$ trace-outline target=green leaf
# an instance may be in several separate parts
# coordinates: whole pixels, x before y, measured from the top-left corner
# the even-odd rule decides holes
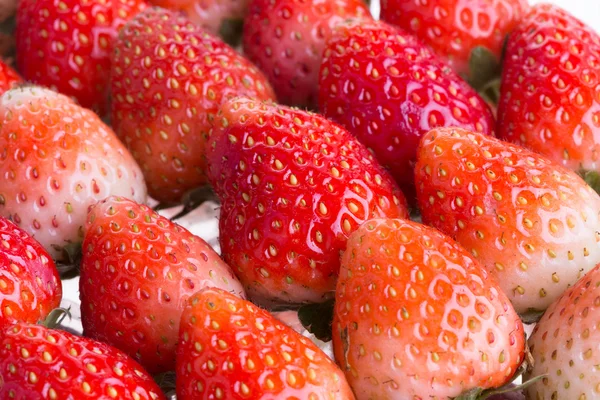
[[[235,19],[225,19],[220,26],[219,35],[226,43],[235,48],[241,43],[241,40],[243,28],[243,22],[244,22],[242,18]]]
[[[331,299],[323,303],[304,305],[298,311],[298,316],[303,326],[320,340],[327,342],[331,341],[334,299]]]
[[[597,171],[593,171],[579,170],[578,173],[585,181],[588,185],[598,193],[600,194],[600,175]]]
[[[479,91],[485,87],[489,82],[500,76],[501,72],[501,64],[497,57],[493,54],[485,47],[481,46],[476,46],[471,52],[469,62],[469,82],[475,89]]]
[[[62,247],[62,259],[60,262],[56,262],[56,266],[59,273],[62,279],[69,279],[79,275],[79,268],[82,256],[82,245],[81,241],[76,243],[69,243]]]
[[[154,380],[163,392],[167,398],[171,398],[175,395],[176,383],[176,377],[175,372],[169,371],[153,376]]]
[[[50,329],[54,329],[59,326],[66,317],[71,318],[70,307],[69,309],[61,308],[54,308],[48,315],[40,324],[45,327]]]
[[[528,324],[527,325],[536,323],[540,320],[543,315],[545,311],[534,309],[529,309],[523,313],[520,313],[519,315],[524,324]]]

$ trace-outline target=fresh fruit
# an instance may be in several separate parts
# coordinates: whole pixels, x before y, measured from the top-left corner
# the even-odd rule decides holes
[[[311,342],[277,320],[267,312],[248,302],[219,289],[209,287],[191,298],[182,315],[180,331],[180,342],[177,352],[177,396],[178,400],[207,399],[320,399],[353,400],[354,396],[341,371],[324,353]]]
[[[59,307],[62,296],[62,285],[54,262],[42,246],[25,232],[4,218],[0,217],[0,327],[15,322],[36,323],[43,320],[54,309]]]
[[[597,181],[600,168],[600,35],[560,8],[547,4],[535,6],[513,33],[507,43],[500,100],[498,112],[498,134],[500,138],[525,146],[568,168],[584,174],[592,172],[586,179],[598,189]]]
[[[36,325],[18,324],[4,329],[0,336],[0,399],[75,399],[165,400],[164,396],[150,375],[145,372],[142,367],[121,352],[107,345],[63,331],[51,329]]]
[[[348,235],[367,219],[380,216],[407,217],[405,199],[386,172],[378,165],[368,150],[342,128],[318,115],[295,109],[240,98],[226,102],[222,107],[208,144],[208,176],[221,202],[220,241],[223,258],[235,271],[252,299],[262,304],[285,302],[321,302],[332,295],[339,270],[339,254],[344,248]]]
[[[150,0],[154,4],[169,9],[182,11],[194,23],[214,34],[218,34],[229,42],[237,43],[240,39],[243,20],[247,13],[249,0]]]
[[[543,311],[567,289],[600,261],[600,197],[574,173],[528,150],[488,137],[456,128],[431,130],[423,139],[418,154],[418,161],[415,169],[419,204],[424,222],[446,233],[464,246],[495,276],[519,313],[535,310]]]
[[[22,80],[18,73],[12,69],[9,65],[4,62],[0,60],[0,95],[8,90],[13,88],[17,86]]]
[[[598,349],[598,340],[600,340],[600,332],[597,327],[600,314],[600,299],[599,295],[600,279],[600,266],[597,266],[549,307],[535,328],[529,340],[530,349],[536,361],[528,376],[546,375],[545,378],[530,386],[527,390],[529,399],[593,399],[598,397],[598,382],[600,378],[597,367],[600,362],[600,353]]]
[[[29,86],[7,91],[0,99],[0,174],[3,180],[0,186],[0,215],[10,219],[40,242],[53,258],[60,261],[68,260],[71,248],[83,240],[83,228],[89,206],[113,194],[131,197],[138,202],[145,202],[146,190],[141,171],[131,156],[112,131],[92,112],[79,106],[65,96],[44,88]]]
[[[351,23],[339,27],[327,45],[321,70],[319,105],[322,114],[343,125],[363,143],[372,150],[381,164],[388,168],[411,202],[414,198],[414,175],[413,171],[419,139],[432,128],[447,126],[456,126],[488,134],[492,133],[494,128],[493,117],[489,108],[473,89],[445,65],[429,50],[414,38],[384,23],[375,21],[371,23]]]
[[[231,97],[245,95],[265,100],[273,99],[273,92],[263,75],[246,60],[218,39],[206,33],[187,19],[167,10],[154,8],[148,9],[126,24],[116,44],[112,74],[112,121],[116,132],[128,147],[141,166],[149,186],[149,194],[157,200],[167,203],[179,202],[183,194],[206,182],[204,154],[205,141],[213,119],[223,101]]]
[[[462,247],[438,231],[410,221],[397,219],[374,219],[365,223],[350,236],[342,261],[336,296],[333,326],[333,339],[335,355],[358,399],[450,399],[467,393],[500,386],[506,383],[517,370],[524,358],[525,335],[522,323],[495,279]]]
[[[326,41],[331,35],[332,28],[347,18],[372,19],[368,9],[362,0],[283,0],[279,1],[263,0],[251,0],[244,26],[243,39],[244,52],[267,75],[277,94],[278,99],[285,104],[303,107],[314,108],[318,100],[319,70]]]
[[[480,69],[499,66],[506,37],[520,21],[529,8],[527,0],[445,0],[431,1],[399,0],[381,0],[381,19],[399,27],[416,36],[447,61],[456,72],[468,78],[474,78],[483,71]]]
[[[80,290],[82,322],[85,335],[108,343],[122,350],[138,361],[150,372],[157,373],[172,370],[175,366],[175,351],[181,313],[187,299],[201,288],[209,286],[216,286],[241,297],[245,296],[243,288],[228,266],[219,257],[206,242],[148,208],[126,199],[111,197],[99,203],[90,210],[83,249],[81,268]]]
[[[77,99],[83,107],[90,108],[102,115],[108,110],[107,106],[109,84],[110,58],[113,48],[113,42],[125,22],[147,6],[144,0],[113,0],[97,1],[75,0],[22,0],[18,3],[16,38],[18,68],[25,79],[31,82],[45,86]]]

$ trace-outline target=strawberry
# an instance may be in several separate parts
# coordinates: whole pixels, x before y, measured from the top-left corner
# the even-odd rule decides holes
[[[499,107],[498,134],[502,139],[525,146],[572,170],[578,171],[583,175],[591,171],[590,183],[597,179],[600,168],[600,35],[565,11],[552,5],[539,5],[534,7],[510,37],[507,45]]]
[[[381,19],[399,27],[416,36],[447,61],[456,72],[466,77],[472,77],[480,72],[477,67],[482,67],[477,63],[482,51],[497,66],[500,62],[504,43],[507,36],[521,20],[529,7],[527,0],[445,0],[431,1],[399,0],[381,0]]]
[[[142,168],[149,186],[149,193],[155,199],[166,203],[179,201],[184,193],[206,182],[204,154],[205,141],[212,121],[224,99],[240,95],[246,95],[266,100],[273,98],[273,92],[263,75],[246,60],[224,43],[194,25],[187,19],[167,10],[152,8],[140,14],[125,26],[116,44],[111,81],[113,94],[112,119],[115,131],[126,144]]]
[[[461,246],[436,230],[413,222],[397,219],[375,219],[365,223],[349,237],[347,249],[342,258],[340,276],[337,286],[333,325],[334,353],[357,397],[363,399],[446,399],[504,385],[517,370],[524,358],[525,335],[522,323],[495,279]]]
[[[241,32],[241,27],[244,18],[247,13],[249,0],[150,0],[155,5],[169,9],[182,11],[192,22],[202,27],[213,34],[219,34],[225,38],[231,39],[236,43],[239,39]]]
[[[62,285],[54,262],[42,246],[25,232],[6,219],[0,216],[0,325],[7,325],[14,322],[21,322],[36,323],[43,320],[54,309],[59,307],[62,296]]]
[[[282,106],[258,103],[250,99],[234,99],[223,104],[208,145],[208,176],[222,204],[220,220],[220,241],[223,257],[234,269],[253,300],[265,304],[271,302],[319,302],[332,295],[339,270],[339,253],[344,249],[347,236],[367,219],[378,216],[407,217],[405,199],[386,172],[376,163],[368,150],[342,128],[318,115]]]
[[[13,88],[20,84],[22,80],[16,71],[7,64],[0,59],[0,95],[8,90]]]
[[[113,42],[124,23],[147,6],[144,0],[111,0],[97,1],[75,0],[20,0],[17,12],[16,44],[17,48],[17,64],[21,73],[26,80],[45,86],[77,99],[82,106],[92,109],[102,115],[107,111],[108,89],[108,72],[110,68],[110,57],[113,47]]]
[[[419,204],[424,222],[444,232],[463,245],[495,276],[519,313],[535,310],[543,311],[569,287],[600,261],[600,197],[574,173],[528,150],[488,137],[456,128],[435,129],[423,138],[418,154],[418,160],[415,170]]]
[[[244,298],[244,290],[228,266],[219,257],[206,242],[148,208],[126,199],[111,197],[99,203],[90,210],[83,247],[80,287],[82,321],[85,335],[109,343],[132,356],[152,373],[171,371],[175,365],[175,350],[181,313],[187,299],[199,289],[209,286],[217,286]]]
[[[67,97],[43,88],[29,86],[10,90],[0,97],[0,174],[3,180],[0,186],[0,215],[8,217],[42,244],[52,257],[60,261],[66,261],[69,248],[83,240],[83,227],[89,206],[112,194],[129,196],[141,202],[146,200],[146,190],[141,171],[128,152],[111,130],[92,112],[79,106]]]
[[[525,376],[535,376],[546,375],[543,379],[528,388],[528,399],[593,399],[598,397],[598,388],[600,356],[598,349],[600,334],[598,327],[598,320],[600,316],[600,299],[599,295],[600,279],[600,266],[597,266],[553,303],[536,326],[529,340],[530,349],[536,361],[533,368]]]
[[[341,371],[323,352],[310,341],[277,320],[269,313],[248,302],[217,288],[209,288],[201,291],[190,300],[182,315],[180,331],[180,344],[177,351],[177,396],[178,400],[207,399],[311,399],[353,400],[354,396]]]
[[[388,169],[412,202],[414,198],[413,170],[419,139],[433,127],[456,126],[488,134],[492,133],[494,122],[490,109],[474,90],[446,66],[429,50],[414,38],[384,23],[375,21],[371,23],[352,23],[340,26],[327,45],[321,70],[319,105],[322,114],[341,124],[373,151],[380,163]]]
[[[285,0],[278,1],[266,0],[251,0],[249,8],[249,12],[245,20],[243,35],[243,46],[245,54],[265,72],[276,91],[279,100],[284,103],[304,107],[314,108],[317,102],[319,81],[318,76],[326,41],[330,36],[333,27],[347,18],[371,19],[369,10],[362,0]]]
[[[66,332],[33,325],[19,324],[4,329],[0,336],[0,399],[75,399],[165,400],[164,396],[152,378],[134,361],[121,352],[107,345]]]

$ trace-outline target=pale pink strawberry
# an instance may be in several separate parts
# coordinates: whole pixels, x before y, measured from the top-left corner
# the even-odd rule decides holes
[[[68,258],[65,252],[72,245],[81,242],[83,238],[83,228],[89,206],[111,195],[123,195],[144,203],[146,199],[146,188],[141,171],[127,150],[108,126],[93,112],[81,107],[65,96],[43,88],[32,86],[9,90],[0,97],[0,215],[9,218],[43,245],[53,258],[63,261]]]

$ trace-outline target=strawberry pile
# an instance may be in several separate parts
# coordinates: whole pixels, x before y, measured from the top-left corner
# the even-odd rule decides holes
[[[550,4],[531,6],[524,0],[381,0],[381,21],[374,18],[363,0],[24,0],[8,2],[0,21],[3,35],[14,23],[14,46],[0,46],[0,207],[0,399],[105,399],[148,400],[242,399],[375,400],[476,399],[583,400],[598,399],[600,354],[600,101],[600,35],[564,10]],[[209,200],[219,208],[219,249],[176,222],[193,208]],[[64,309],[63,288],[73,278],[79,284],[80,310]],[[81,316],[82,332],[69,331],[62,322],[76,311]],[[183,210],[169,219],[161,210],[166,207]],[[537,323],[528,339],[526,325]]]

